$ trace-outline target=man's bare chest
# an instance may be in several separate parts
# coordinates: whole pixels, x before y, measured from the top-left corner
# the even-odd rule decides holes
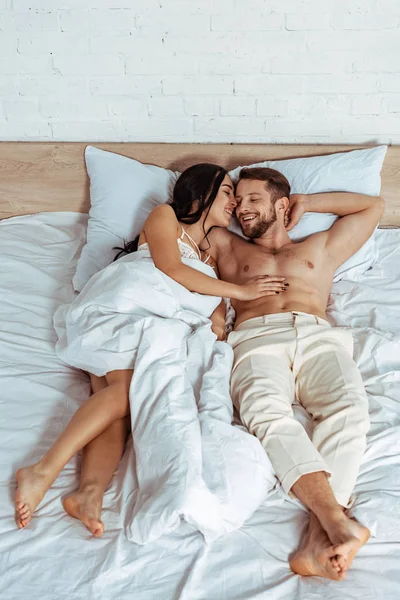
[[[227,254],[220,269],[221,278],[227,278],[231,281],[242,283],[261,275],[280,276],[291,277],[314,278],[321,267],[321,262],[315,252],[305,244],[294,244],[288,247],[285,247],[275,252],[271,252],[255,247],[241,244],[240,247],[234,249],[231,257]]]

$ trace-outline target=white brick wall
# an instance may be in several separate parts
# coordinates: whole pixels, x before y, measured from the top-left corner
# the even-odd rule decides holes
[[[0,140],[179,141],[183,142],[350,143],[384,142],[400,144],[400,0],[212,0],[0,0]]]

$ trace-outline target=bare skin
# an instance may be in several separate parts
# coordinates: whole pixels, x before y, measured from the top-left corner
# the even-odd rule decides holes
[[[202,279],[194,281],[192,273],[178,263],[178,255],[175,248],[177,268],[166,266],[164,270],[179,282],[202,293],[219,293],[219,288],[233,291],[230,297],[236,297],[237,323],[255,316],[297,310],[324,316],[334,271],[347,257],[355,252],[370,235],[382,211],[382,201],[372,208],[371,201],[359,196],[349,203],[348,193],[345,198],[335,198],[335,208],[329,207],[329,201],[320,200],[320,205],[297,198],[293,202],[286,198],[280,198],[273,208],[276,217],[270,230],[251,245],[226,232],[220,238],[221,242],[213,245],[211,254],[217,261],[222,279],[236,287]],[[115,381],[111,375],[108,388],[99,391],[96,405],[88,402],[71,422],[74,435],[72,435],[70,425],[46,456],[37,464],[17,471],[16,518],[19,527],[24,527],[30,520],[33,512],[60,471],[72,455],[115,421],[128,414],[126,381]],[[331,558],[333,568],[345,569],[345,561],[351,560],[364,541],[360,531],[343,520],[335,509],[335,519],[323,503],[313,502],[314,511],[338,554]],[[349,215],[327,233],[317,234],[300,244],[292,244],[283,223],[289,207],[293,216],[300,216],[306,210],[325,212],[336,211],[340,216]],[[251,206],[252,222],[271,213],[270,196],[262,182],[252,182],[252,189],[240,193],[238,216],[249,215]],[[88,484],[85,488],[86,494],[71,502],[71,512],[89,519],[87,504],[99,505],[98,496]],[[102,534],[96,507],[90,518],[95,533]],[[278,268],[289,272],[291,284],[285,286],[283,277],[278,274]],[[177,227],[172,224],[170,236],[176,243]],[[264,298],[248,302],[243,299],[260,295],[261,290]],[[312,275],[302,273],[299,277],[299,268],[307,267]],[[250,283],[258,277],[262,278],[262,283]],[[160,257],[165,261],[165,243]],[[249,275],[250,266],[259,270]],[[247,235],[249,225],[242,222]],[[279,281],[282,287],[272,291]],[[115,396],[120,400],[115,407]],[[263,185],[256,190],[255,183]],[[91,420],[95,413],[96,423]],[[297,220],[292,217],[291,225]],[[166,230],[163,223],[162,234]]]
[[[317,194],[307,197],[295,196],[279,199],[271,209],[270,193],[266,191],[264,181],[239,181],[237,189],[238,205],[236,212],[245,235],[251,235],[251,230],[260,220],[271,218],[272,210],[276,219],[264,235],[249,242],[226,230],[213,230],[209,236],[212,245],[209,251],[216,259],[220,275],[223,280],[242,285],[260,276],[285,276],[287,285],[283,285],[278,293],[249,301],[231,300],[236,312],[236,327],[245,320],[264,315],[292,311],[304,312],[326,318],[326,309],[335,271],[339,266],[360,248],[371,235],[383,211],[383,201],[379,198],[349,194]],[[289,226],[285,227],[285,217],[291,209],[298,220],[308,210],[315,212],[338,212],[341,199],[344,207],[341,212],[351,209],[355,212],[346,214],[333,225],[330,230],[312,235],[302,242],[292,242],[286,232],[298,222],[292,219]],[[259,214],[248,222],[244,220],[254,214]]]
[[[95,537],[100,537],[104,531],[104,526],[101,520],[101,513],[104,494],[108,487],[124,452],[126,442],[130,429],[130,418],[126,417],[117,421],[88,444],[83,450],[79,489],[63,499],[63,507],[69,515],[81,521]],[[91,375],[92,392],[96,393],[107,386],[106,378]]]
[[[47,491],[69,460],[82,448],[116,421],[125,417],[129,414],[129,387],[133,371],[129,370],[107,372],[106,379],[108,385],[96,393],[75,413],[66,429],[47,453],[39,462],[33,465],[19,469],[16,474],[17,488],[15,502],[17,527],[24,528],[30,521],[34,512]]]
[[[63,499],[63,506],[66,512],[72,517],[81,521],[93,535],[95,537],[101,537],[104,532],[104,525],[101,519],[101,515],[104,492],[97,483],[91,484],[81,485],[77,491]]]
[[[217,262],[219,271],[223,280],[242,285],[256,277],[268,274],[286,276],[285,281],[280,290],[274,295],[249,301],[231,300],[236,312],[235,327],[249,319],[265,315],[294,311],[307,313],[326,318],[326,310],[335,270],[361,247],[371,235],[382,214],[384,205],[383,199],[353,194],[337,193],[272,198],[265,181],[246,179],[240,179],[236,189],[236,214],[245,237],[252,238],[249,242],[228,231],[212,231],[209,237],[211,244],[209,251]],[[343,508],[337,503],[325,473],[319,472],[302,476],[292,488],[292,492],[313,512],[305,543],[292,559],[290,564],[293,570],[300,575],[317,575],[337,580],[343,578],[358,551],[369,539],[369,530],[347,516]],[[328,231],[312,235],[303,242],[293,243],[287,233],[307,211],[318,212],[332,212],[341,217]]]
[[[304,475],[294,484],[291,490],[311,511],[310,523],[305,543],[291,560],[290,564],[293,571],[301,575],[313,575],[326,576],[327,570],[334,569],[339,579],[343,579],[359,549],[368,541],[370,534],[368,529],[346,515],[343,507],[338,504],[330,486],[326,474],[322,472],[318,472]],[[326,564],[329,560],[331,567]]]
[[[306,576],[319,576],[337,581],[345,579],[346,573],[338,564],[336,560],[337,551],[329,539],[316,516],[310,512],[310,522],[306,537],[302,546],[289,561],[290,566],[293,572],[299,575]]]
[[[229,245],[235,258],[241,257],[241,261],[220,261],[219,266],[223,274],[221,276],[241,283],[258,275],[264,271],[267,275],[282,274],[286,277],[285,283],[275,296],[264,297],[250,302],[231,300],[236,312],[236,327],[241,323],[249,319],[266,314],[272,314],[294,310],[317,315],[326,319],[325,312],[335,268],[330,265],[324,265],[322,260],[319,245],[309,240],[298,244],[288,243],[273,253],[259,246],[251,244],[241,239],[231,239]]]
[[[63,499],[63,505],[67,513],[83,522],[95,537],[100,537],[104,531],[101,515],[103,496],[121,459],[130,427],[128,392],[132,371],[118,371],[101,378],[91,375],[93,395],[90,400],[96,416],[99,435],[91,440],[83,450],[83,459],[79,490]],[[18,528],[23,528],[29,523],[34,512],[63,466],[63,460],[68,461],[72,451],[78,449],[82,438],[87,439],[91,435],[86,422],[80,421],[76,413],[71,423],[79,426],[78,437],[69,435],[70,426],[57,442],[55,446],[38,464],[17,470],[16,512],[15,517]],[[212,329],[220,340],[225,338],[224,324],[225,320],[225,304],[223,300],[211,316]],[[111,422],[113,411],[108,406],[109,400],[115,412],[121,411],[127,415],[112,422],[105,430],[101,430],[102,424]],[[87,411],[88,405],[83,406],[81,412],[85,411],[92,428],[92,410]],[[103,416],[98,410],[103,406]]]
[[[147,242],[155,267],[191,291],[213,296],[230,297],[245,299],[257,298],[263,295],[272,295],[282,284],[283,278],[262,276],[243,286],[225,282],[190,267],[183,262],[178,242],[183,237],[201,261],[202,255],[198,247],[205,236],[205,232],[214,227],[228,227],[236,203],[233,193],[233,184],[226,174],[210,207],[205,206],[197,222],[183,226],[171,206],[163,205],[156,207],[147,218],[139,241]],[[111,425],[129,414],[129,387],[132,375],[132,369],[106,373],[107,387],[98,391],[76,412],[66,429],[45,456],[36,464],[21,469],[16,473],[17,487],[15,503],[17,524],[21,529],[28,524],[36,508],[55,479],[72,456]],[[190,208],[190,215],[199,209],[199,199],[194,199]]]
[[[18,528],[22,529],[30,522],[33,512],[40,503],[51,484],[50,480],[35,466],[19,469],[16,474],[17,488],[15,502],[16,513],[15,517]]]

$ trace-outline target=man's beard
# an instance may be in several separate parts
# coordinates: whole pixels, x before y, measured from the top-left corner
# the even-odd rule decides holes
[[[251,239],[261,238],[271,227],[276,221],[277,217],[275,211],[271,211],[269,216],[269,220],[260,217],[256,224],[250,228],[245,230],[241,224],[242,234]]]

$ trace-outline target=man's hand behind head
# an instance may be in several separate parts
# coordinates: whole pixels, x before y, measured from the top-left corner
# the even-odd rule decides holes
[[[285,217],[285,226],[287,231],[290,231],[300,220],[304,213],[308,211],[307,204],[307,196],[304,194],[294,194],[290,196],[290,203],[287,211]]]

